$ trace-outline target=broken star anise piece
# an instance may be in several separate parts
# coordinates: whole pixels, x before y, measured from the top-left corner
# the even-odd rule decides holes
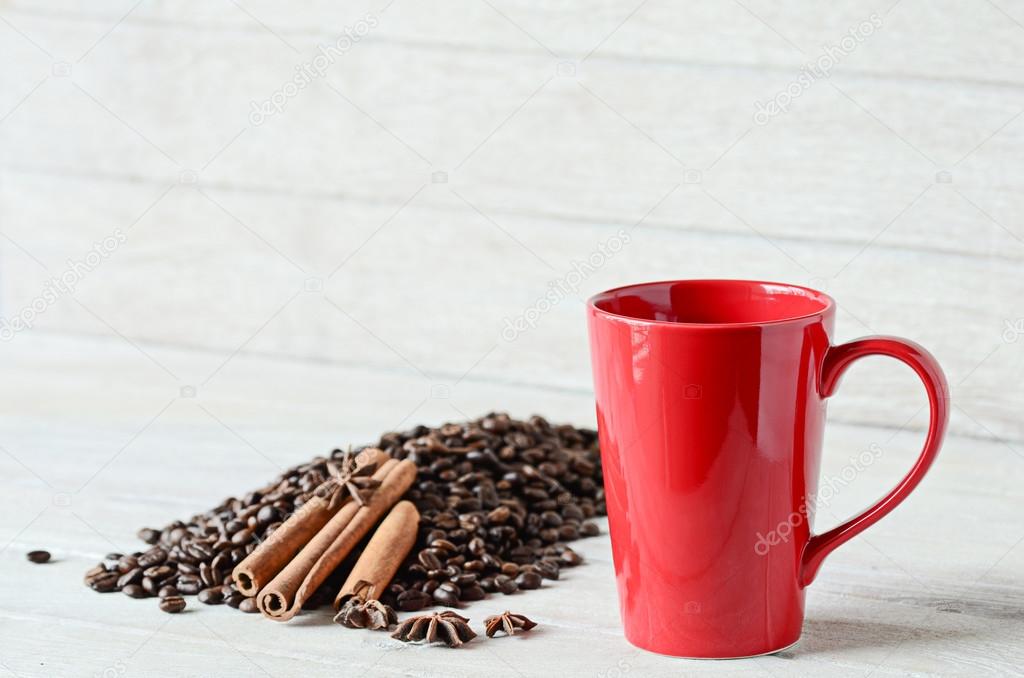
[[[352,597],[344,603],[335,617],[333,621],[349,628],[380,630],[385,630],[392,625],[397,623],[397,616],[393,608],[374,599],[364,601],[356,597]]]
[[[485,619],[485,632],[488,637],[493,637],[499,630],[510,636],[515,634],[516,630],[527,631],[538,625],[523,615],[512,613],[506,610],[505,612],[499,615],[491,616]]]
[[[469,620],[451,611],[445,611],[426,615],[410,617],[401,623],[391,637],[404,642],[426,641],[427,643],[442,642],[453,648],[458,647],[471,640],[477,635],[468,625]]]
[[[354,591],[343,603],[334,619],[335,622],[350,628],[378,630],[386,630],[392,625],[397,623],[397,616],[393,608],[381,602],[373,597],[374,587],[369,582],[361,580],[354,585]]]

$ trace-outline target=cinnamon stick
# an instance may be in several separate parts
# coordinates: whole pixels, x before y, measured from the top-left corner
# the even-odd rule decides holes
[[[372,477],[381,482],[364,506],[359,506],[353,502],[347,502],[257,596],[257,606],[267,618],[286,622],[297,614],[305,602],[369,531],[386,511],[395,504],[413,483],[417,471],[415,463],[409,460],[397,461],[392,459],[385,463]]]
[[[334,604],[335,609],[339,609],[341,605],[361,587],[368,587],[367,599],[377,599],[383,593],[401,564],[415,543],[418,531],[420,515],[414,504],[408,501],[401,501],[393,507],[384,520],[377,528],[366,547],[358,559],[336,597]]]
[[[232,571],[232,577],[238,590],[246,596],[254,596],[284,568],[293,558],[327,523],[340,510],[340,505],[331,507],[330,497],[318,494],[300,507]],[[356,457],[356,468],[379,467],[390,459],[388,453],[371,447]]]

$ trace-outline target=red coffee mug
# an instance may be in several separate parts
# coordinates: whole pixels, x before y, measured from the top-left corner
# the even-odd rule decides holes
[[[948,419],[948,386],[935,358],[913,342],[891,337],[871,337],[833,346],[835,302],[824,293],[795,285],[740,280],[687,280],[643,284],[613,289],[589,299],[588,322],[607,507],[622,618],[627,639],[640,648],[663,654],[696,658],[737,658],[777,652],[794,644],[800,636],[804,610],[804,591],[828,553],[890,512],[917,486],[939,451]],[[817,490],[826,404],[844,371],[858,358],[875,354],[895,357],[910,366],[923,381],[930,403],[930,426],[922,453],[902,481],[871,508],[825,533],[812,535],[813,498]]]

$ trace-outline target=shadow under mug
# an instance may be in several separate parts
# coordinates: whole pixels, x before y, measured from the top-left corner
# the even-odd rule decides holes
[[[736,658],[776,652],[797,642],[803,622],[805,590],[827,554],[880,519],[908,496],[925,474],[940,449],[948,418],[948,388],[940,367],[928,352],[909,340],[878,336],[832,345],[836,303],[825,293],[794,285],[740,280],[681,280],[625,286],[596,295],[588,301],[588,325],[607,507],[621,614],[627,639],[640,648],[668,655],[697,658]],[[930,424],[924,448],[913,467],[894,489],[862,513],[822,534],[811,534],[827,401],[850,363],[867,355],[889,355],[909,365],[923,381],[930,403]]]

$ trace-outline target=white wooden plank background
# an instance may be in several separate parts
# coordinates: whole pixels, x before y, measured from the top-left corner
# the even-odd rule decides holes
[[[530,3],[517,0],[236,2],[0,0],[0,319],[16,316],[98,241],[119,231],[127,240],[0,349],[0,479],[4,508],[0,516],[0,674],[27,675],[335,675],[350,661],[380,675],[453,672],[537,675],[553,660],[572,674],[609,676],[661,674],[1008,675],[1022,663],[1024,409],[1024,191],[1024,1],[809,3],[764,0]],[[335,445],[366,441],[397,425],[465,418],[496,407],[584,424],[593,420],[581,301],[593,291],[643,279],[704,276],[780,279],[822,287],[839,298],[839,339],[879,332],[913,337],[934,351],[951,377],[954,433],[934,473],[905,507],[830,559],[811,594],[805,640],[781,657],[726,663],[683,663],[635,652],[619,636],[606,540],[583,545],[592,562],[564,583],[521,599],[547,629],[524,646],[495,642],[458,655],[402,648],[315,622],[284,628],[217,608],[168,620],[150,604],[93,594],[79,585],[79,572],[113,543],[131,544],[135,529],[192,513]],[[910,463],[926,423],[920,386],[908,370],[874,359],[852,371],[831,406],[826,473],[839,473],[849,456],[877,442],[884,457],[840,494],[819,528],[859,509],[890,486]],[[325,44],[370,14],[378,25],[276,114],[254,126],[250,103],[268,98]],[[882,25],[767,125],[754,124],[755,105],[785,89],[811,61],[874,13]],[[631,241],[525,333],[510,342],[501,330],[606,241],[623,230]],[[24,563],[23,550],[50,547],[60,560],[41,569]],[[491,612],[491,601],[470,608],[475,618]]]

